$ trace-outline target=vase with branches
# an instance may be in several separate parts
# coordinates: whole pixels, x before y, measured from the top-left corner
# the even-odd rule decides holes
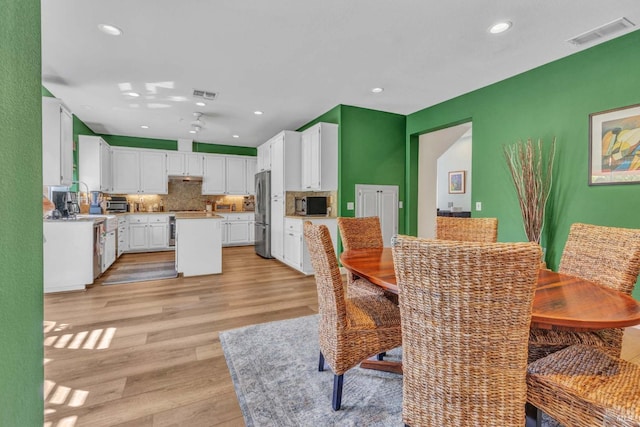
[[[520,141],[514,144],[503,147],[506,161],[514,183],[519,203],[526,235],[529,241],[540,244],[542,229],[543,230],[545,209],[552,185],[552,171],[555,152],[556,138],[553,139],[549,153],[545,158],[543,154],[543,146],[541,138],[535,143],[530,137],[526,142]]]

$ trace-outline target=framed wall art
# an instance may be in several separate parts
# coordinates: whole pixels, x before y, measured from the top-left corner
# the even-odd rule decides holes
[[[448,173],[449,183],[449,194],[465,194],[465,171],[452,171]]]
[[[640,182],[640,104],[626,107],[590,114],[589,163],[589,185],[635,184]]]

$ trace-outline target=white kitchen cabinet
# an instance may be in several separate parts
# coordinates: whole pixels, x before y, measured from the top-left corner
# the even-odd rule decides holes
[[[251,194],[248,189],[247,178],[247,156],[233,156],[215,155],[205,155],[204,162],[204,169],[202,190],[202,194],[223,195],[246,195]]]
[[[255,240],[252,236],[254,235],[254,214],[250,213],[238,212],[240,213],[218,214],[224,218],[222,221],[222,242],[223,246],[234,246],[249,245],[253,244]]]
[[[73,121],[71,112],[65,107],[60,99],[49,97],[42,97],[42,169],[43,185],[50,186],[71,186],[73,179]]]
[[[128,219],[127,215],[122,215],[118,217],[117,246],[117,252],[116,257],[120,257],[123,253],[129,250],[129,241],[128,237],[129,233],[129,228]]]
[[[111,147],[102,138],[97,136],[79,135],[78,160],[79,158],[79,181],[86,183],[88,187],[89,191],[100,191],[109,194],[112,190],[112,154]],[[81,187],[80,191],[85,191]]]
[[[249,244],[252,245],[255,243],[255,221],[253,218],[252,220],[248,222],[248,224],[249,232],[248,230],[249,236]]]
[[[250,195],[255,195],[255,178],[257,161],[256,157],[250,157],[245,160],[246,164],[246,193]]]
[[[300,133],[291,131],[283,131],[274,137],[269,141],[271,149],[271,192],[272,196],[284,197],[286,191],[300,191]]]
[[[257,157],[256,172],[259,172],[267,170],[271,170],[271,143],[272,142],[268,141],[257,147]]]
[[[298,218],[286,217],[284,221],[284,253],[283,262],[293,268],[305,274],[313,274],[314,272],[311,262],[309,253],[305,241],[303,231],[303,222],[309,220],[315,225],[326,225],[329,230],[334,250],[337,254],[337,220],[334,218],[315,218],[311,219],[307,218]]]
[[[133,251],[154,250],[159,250],[168,248],[169,223],[169,215],[165,214],[134,214],[129,216],[129,231],[128,229],[129,250]]]
[[[301,135],[301,161],[302,165],[301,182],[301,187],[303,191],[337,191],[338,175],[338,125],[327,123],[317,123],[317,124],[303,131]]]
[[[107,233],[103,236],[104,240],[104,251],[102,255],[102,261],[101,272],[104,273],[115,261],[117,257],[116,252],[116,231],[114,230]]]
[[[166,151],[154,150],[123,148],[112,148],[113,174],[113,193],[122,194],[167,194],[168,190],[166,161],[167,157]]]
[[[284,225],[285,203],[285,198],[274,196],[271,201],[271,230],[270,228],[271,236],[271,255],[282,262],[284,259]]]
[[[199,177],[203,176],[204,160],[203,154],[199,153],[167,152],[167,176],[190,176]]]
[[[392,236],[398,233],[399,200],[398,198],[399,190],[398,186],[392,185],[364,185],[358,184],[356,187],[356,195],[357,199],[356,210],[356,217],[378,216],[380,220],[383,237],[384,246],[390,246]]]

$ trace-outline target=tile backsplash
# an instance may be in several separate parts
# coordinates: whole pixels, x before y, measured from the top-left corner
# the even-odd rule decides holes
[[[164,195],[153,195],[149,194],[141,195],[137,194],[131,195],[124,194],[131,207],[138,206],[139,211],[165,211],[188,210],[205,210],[207,203],[211,203],[215,211],[215,204],[224,204],[235,205],[235,211],[239,212],[243,210],[243,206],[244,196],[206,195],[201,195],[202,187],[202,181],[194,181],[169,180],[168,187],[168,194]]]

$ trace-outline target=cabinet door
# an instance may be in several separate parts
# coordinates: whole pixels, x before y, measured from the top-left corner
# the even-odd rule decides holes
[[[104,252],[102,256],[102,271],[103,273],[112,265],[116,258],[116,232],[112,231],[105,236],[105,245]]]
[[[257,159],[256,172],[260,171],[271,170],[271,146],[270,142],[267,142],[257,147]]]
[[[73,139],[73,121],[71,112],[61,106],[60,115],[60,133],[61,155],[61,185],[71,185],[73,180],[73,148],[74,144]]]
[[[247,244],[249,241],[249,234],[248,221],[230,221],[228,224],[228,244],[234,245],[235,244]]]
[[[302,188],[306,190],[320,190],[321,184],[321,152],[320,127],[314,127],[302,133],[301,138],[302,178]]]
[[[284,182],[284,136],[280,136],[271,141],[271,194],[280,197],[285,197]]]
[[[168,187],[166,167],[166,154],[163,152],[149,151],[140,151],[140,192],[148,194],[168,194]]]
[[[302,235],[298,233],[286,232],[284,236],[284,258],[287,262],[295,267],[295,268],[300,269],[302,268]]]
[[[204,171],[202,189],[202,194],[209,194],[220,195],[225,194],[225,188],[226,168],[225,157],[214,155],[206,155],[204,158]]]
[[[248,234],[249,236],[248,243],[252,244],[255,243],[255,221],[249,221],[248,224]]]
[[[112,151],[109,145],[105,141],[100,141],[100,190],[104,192],[112,192]]]
[[[129,150],[113,149],[112,153],[113,169],[113,192],[122,194],[133,193],[138,193],[140,187],[139,152],[134,150]]]
[[[156,249],[159,248],[164,248],[168,247],[168,223],[159,223],[155,224],[148,224],[148,247]]]
[[[283,240],[284,236],[284,214],[285,210],[284,205],[284,199],[273,199],[271,203],[271,252],[272,256],[279,260],[283,260],[284,256],[284,244]]]
[[[147,232],[148,224],[130,224],[129,229],[128,238],[129,236],[129,248],[132,250],[148,249]]]
[[[73,178],[73,140],[72,117],[71,113],[64,107],[59,99],[48,97],[42,97],[42,171],[43,185],[58,186],[67,186],[71,185]]]
[[[167,175],[172,176],[183,175],[185,171],[185,154],[178,152],[171,152],[167,154]]]
[[[363,189],[358,191],[357,197],[356,216],[361,217],[378,216],[378,191],[374,189]]]
[[[225,220],[224,219],[221,223],[221,237],[222,245],[224,246],[228,245],[229,241],[228,237],[229,233],[228,232],[229,226],[229,222]]]
[[[185,154],[185,174],[189,176],[196,176],[200,177],[203,176],[203,154]]]
[[[249,158],[245,160],[246,162],[246,182],[247,190],[246,194],[251,195],[255,195],[255,178],[257,162],[257,158]]]
[[[226,160],[226,189],[225,194],[238,195],[243,195],[247,194],[247,189],[246,180],[247,176],[246,169],[246,161],[244,158],[228,157]]]

